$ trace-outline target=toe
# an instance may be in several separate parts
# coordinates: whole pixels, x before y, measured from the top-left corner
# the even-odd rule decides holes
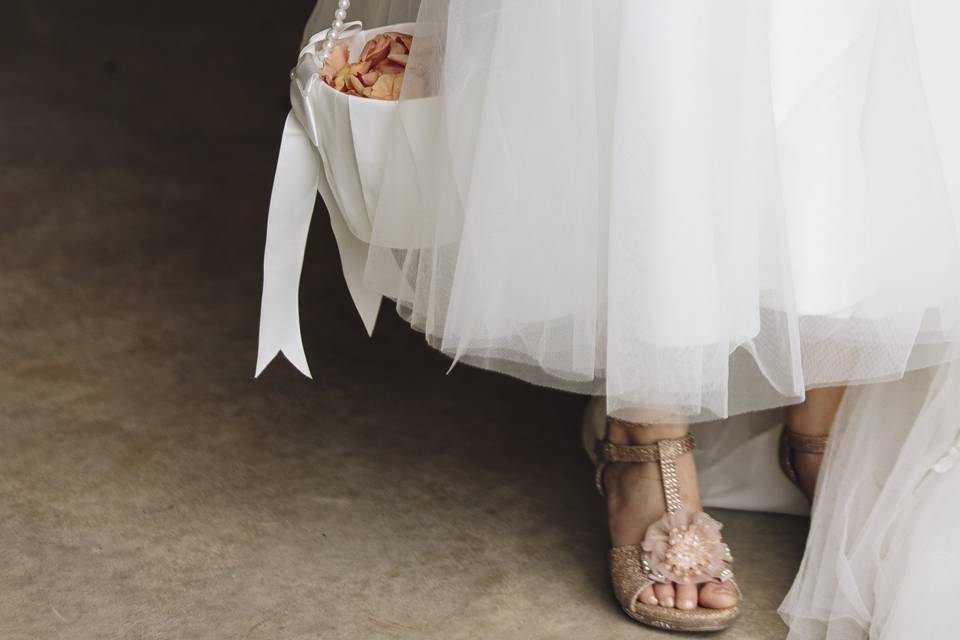
[[[698,605],[698,590],[697,585],[678,585],[676,591],[676,604],[677,608],[687,610],[696,608]]]
[[[658,583],[654,587],[655,594],[661,606],[674,608],[675,604],[675,592],[672,584],[662,584]]]
[[[651,585],[641,592],[639,598],[640,602],[650,605],[658,605],[658,600],[654,592],[654,589]]]
[[[699,595],[699,600],[702,606],[714,609],[720,609],[732,607],[738,603],[739,597],[735,586],[730,582],[724,582],[722,583],[708,583],[702,586]]]

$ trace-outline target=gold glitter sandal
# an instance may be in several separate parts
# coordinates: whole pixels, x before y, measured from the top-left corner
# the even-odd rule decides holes
[[[787,478],[803,492],[808,499],[812,501],[812,496],[803,491],[794,463],[794,453],[824,454],[829,436],[823,435],[806,435],[791,430],[788,425],[784,425],[779,439],[779,460],[781,469]]]
[[[603,473],[608,463],[659,463],[661,479],[667,510],[663,517],[648,528],[642,544],[613,547],[609,553],[610,572],[615,595],[624,612],[631,618],[643,624],[660,629],[688,632],[719,631],[728,628],[740,614],[739,602],[730,608],[714,609],[702,607],[686,610],[647,604],[640,601],[640,594],[647,588],[657,583],[700,584],[708,582],[731,582],[742,600],[730,566],[733,560],[729,549],[720,536],[721,524],[702,511],[690,514],[682,503],[675,462],[678,457],[694,449],[695,443],[691,434],[682,438],[662,440],[650,445],[617,445],[606,438],[597,445],[596,487],[604,495]],[[608,427],[611,422],[631,428],[638,425],[608,418]]]

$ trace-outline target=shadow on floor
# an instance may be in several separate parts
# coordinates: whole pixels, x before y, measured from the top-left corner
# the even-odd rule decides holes
[[[385,307],[375,338],[367,339],[341,283],[334,244],[321,215],[313,230],[302,295],[305,337],[316,380],[307,380],[280,361],[254,382],[261,254],[273,165],[286,106],[287,74],[310,3],[210,3],[32,2],[12,0],[1,28],[0,163],[0,507],[0,636],[7,640],[42,638],[635,638],[655,635],[630,624],[614,607],[605,575],[603,516],[576,433],[585,400],[463,367],[446,376],[447,362]],[[781,638],[783,630],[773,610],[785,591],[802,549],[803,519],[724,513],[748,598],[746,618],[730,638]]]

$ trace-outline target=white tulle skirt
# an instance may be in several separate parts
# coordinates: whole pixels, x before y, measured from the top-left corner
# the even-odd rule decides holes
[[[416,37],[375,212],[365,283],[395,301],[401,315],[451,358],[558,388],[606,396],[611,411],[665,411],[703,420],[800,401],[808,387],[896,379],[907,371],[951,359],[960,336],[960,81],[953,64],[960,56],[960,5],[939,0],[644,0],[422,0],[417,18]],[[371,3],[379,18],[411,18],[416,2]]]
[[[398,311],[436,347],[455,359],[558,388],[606,396],[610,412],[684,413],[696,422],[797,402],[811,386],[876,382],[847,392],[821,475],[808,546],[799,575],[781,609],[794,638],[834,640],[955,637],[953,595],[959,573],[960,444],[960,234],[960,3],[941,0],[366,0],[354,0],[350,18],[376,23],[416,20],[415,40],[377,200],[364,279],[368,287],[395,300]],[[743,419],[696,427],[717,432],[699,461],[718,487],[744,474],[723,471],[725,462],[749,452],[773,456],[770,425]],[[718,505],[797,510],[796,496],[776,496],[765,476],[707,497]],[[335,7],[327,0],[316,11],[308,35],[327,23]]]

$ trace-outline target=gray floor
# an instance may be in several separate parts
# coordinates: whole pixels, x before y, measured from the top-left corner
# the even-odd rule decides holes
[[[7,0],[0,23],[0,636],[4,639],[79,638],[433,638],[451,639],[643,638],[661,635],[632,625],[615,608],[605,575],[603,513],[575,432],[584,400],[463,367],[446,377],[446,362],[386,309],[375,339],[367,340],[340,281],[331,235],[321,219],[312,236],[303,294],[305,333],[316,380],[306,380],[281,362],[253,381],[265,213],[286,99],[286,74],[311,2],[123,2]],[[723,512],[747,598],[745,618],[727,638],[782,638],[785,631],[775,613],[803,551],[804,519]]]

